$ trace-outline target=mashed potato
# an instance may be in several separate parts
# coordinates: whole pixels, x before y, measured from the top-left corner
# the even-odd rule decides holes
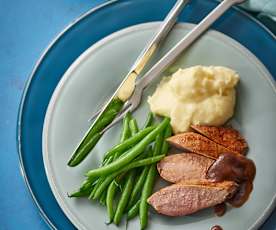
[[[171,118],[171,124],[175,133],[186,132],[192,124],[209,125],[219,126],[225,123],[234,114],[235,98],[235,87],[239,80],[239,77],[237,73],[231,69],[225,67],[215,66],[196,66],[185,69],[180,69],[170,77],[164,77],[160,83],[152,96],[147,99],[150,106],[151,111],[159,115],[167,116]]]

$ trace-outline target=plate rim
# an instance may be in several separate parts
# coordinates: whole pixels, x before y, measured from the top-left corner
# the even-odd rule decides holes
[[[47,55],[55,45],[70,29],[76,25],[81,21],[91,14],[103,8],[111,5],[115,3],[123,1],[124,0],[108,0],[108,1],[101,3],[94,7],[93,7],[73,20],[58,33],[46,47],[42,52],[36,62],[24,85],[24,86],[20,101],[17,115],[16,132],[16,145],[19,162],[20,173],[21,173],[23,180],[31,196],[32,200],[39,212],[42,218],[48,226],[52,229],[58,229],[51,221],[48,217],[44,210],[39,203],[35,195],[32,190],[28,177],[24,164],[23,156],[23,152],[21,144],[21,136],[23,113],[25,105],[26,98],[30,87],[38,69],[40,65],[46,57]],[[274,39],[276,39],[276,35],[273,34],[265,25],[255,18],[237,6],[233,6],[234,9],[249,19],[253,21],[262,28]],[[269,214],[265,216],[265,220],[263,222],[267,219],[273,210],[268,210]],[[213,0],[217,2],[219,0]]]
[[[130,26],[110,34],[92,45],[83,52],[70,66],[63,75],[57,85],[52,95],[47,108],[43,126],[42,137],[42,152],[44,167],[49,185],[58,204],[68,218],[77,229],[86,229],[84,225],[80,221],[74,214],[61,193],[61,189],[53,175],[53,169],[49,155],[48,143],[49,133],[49,128],[58,99],[64,88],[70,79],[72,74],[79,68],[79,65],[86,61],[91,55],[94,52],[102,46],[107,43],[130,33],[141,30],[146,30],[157,26],[161,22],[147,22]],[[212,37],[225,42],[230,46],[241,52],[242,55],[246,57],[249,61],[255,65],[262,75],[263,80],[266,80],[272,88],[276,99],[276,84],[274,81],[272,76],[263,63],[249,50],[244,46],[230,37],[214,29],[210,29],[207,33]],[[276,191],[268,205],[252,225],[250,226],[248,230],[254,230],[259,228],[274,209],[276,205]],[[192,23],[186,23],[180,22],[176,27],[189,30],[196,25]]]
[[[56,226],[50,220],[44,210],[39,203],[34,193],[33,192],[25,169],[23,157],[23,151],[21,145],[21,139],[22,127],[21,127],[25,102],[27,95],[29,89],[33,79],[40,65],[56,43],[59,40],[74,26],[91,14],[105,7],[113,4],[122,0],[108,0],[108,1],[100,4],[92,8],[75,19],[70,22],[61,32],[56,35],[43,51],[38,59],[35,64],[24,86],[20,102],[17,116],[16,135],[16,142],[17,150],[19,161],[20,172],[23,178],[25,184],[31,196],[32,200],[39,212],[42,218],[45,222],[51,229],[58,230]]]

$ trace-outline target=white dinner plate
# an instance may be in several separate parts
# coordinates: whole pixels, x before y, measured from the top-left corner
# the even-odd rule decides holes
[[[159,23],[146,23],[127,28],[110,35],[92,46],[77,59],[65,73],[55,90],[47,110],[43,131],[43,156],[47,177],[53,192],[60,206],[71,221],[79,229],[125,229],[125,225],[121,223],[120,227],[105,224],[107,219],[106,208],[95,202],[91,202],[86,199],[69,199],[66,194],[78,188],[84,178],[85,172],[98,166],[105,152],[118,141],[121,125],[120,123],[106,133],[83,163],[74,168],[67,167],[67,162],[74,149],[90,125],[88,119],[114,90],[135,60],[137,56],[158,27]],[[269,73],[256,57],[242,46],[230,38],[216,31],[209,31],[181,56],[182,57],[161,76],[168,75],[180,68],[184,68],[196,65],[220,65],[229,67],[237,71],[241,78],[237,91],[237,103],[235,115],[232,122],[239,128],[248,141],[250,148],[248,155],[256,164],[257,172],[254,184],[254,189],[248,202],[240,208],[229,208],[226,214],[222,217],[215,217],[212,210],[208,209],[186,217],[171,218],[159,215],[151,211],[148,229],[169,230],[185,229],[194,230],[210,229],[212,225],[219,224],[226,230],[241,229],[254,229],[255,223],[261,218],[275,199],[276,183],[274,179],[276,172],[275,164],[276,160],[275,148],[276,126],[275,120],[276,114],[276,107],[275,86]],[[175,28],[156,57],[155,61],[187,33],[194,26],[189,24],[179,24]],[[147,95],[151,95],[161,77],[145,91],[142,105],[135,111],[134,115],[141,125],[145,119],[149,108],[146,102]],[[128,230],[139,229],[139,221],[137,218],[129,223]]]

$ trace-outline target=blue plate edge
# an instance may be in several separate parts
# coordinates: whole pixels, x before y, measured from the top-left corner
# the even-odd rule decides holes
[[[16,144],[19,160],[20,171],[33,201],[37,208],[42,218],[48,226],[52,229],[57,229],[56,227],[47,216],[43,209],[40,205],[35,196],[29,183],[27,173],[24,166],[24,161],[22,156],[21,141],[21,124],[25,102],[28,92],[29,88],[36,73],[40,65],[44,59],[51,50],[55,45],[57,41],[63,37],[63,35],[67,33],[71,28],[77,24],[86,17],[91,14],[105,7],[122,0],[109,0],[103,3],[102,3],[97,6],[92,8],[78,17],[67,25],[58,35],[54,37],[52,41],[49,44],[44,50],[35,64],[32,71],[29,76],[24,86],[24,87],[20,102],[17,116],[16,135]],[[276,206],[276,196],[274,196],[269,206],[263,213],[263,215],[258,218],[254,224],[252,229],[257,229],[262,226],[262,225],[269,217],[275,208]],[[266,26],[249,14],[236,5],[233,8],[253,21],[261,27],[265,31],[272,36],[272,38],[276,39],[276,35],[273,34]],[[273,79],[271,79],[271,80],[273,84]],[[214,0],[218,2],[220,1]]]
[[[59,39],[60,39],[74,26],[87,16],[99,10],[121,0],[110,0],[96,6],[92,8],[88,11],[84,13],[74,20],[67,25],[49,44],[44,50],[35,64],[32,71],[29,76],[25,84],[19,105],[17,117],[16,134],[16,142],[19,161],[20,172],[23,178],[25,184],[29,192],[34,203],[38,209],[40,215],[47,225],[52,229],[57,230],[56,226],[52,223],[37,200],[33,192],[28,179],[27,173],[24,166],[24,161],[22,156],[21,139],[21,126],[25,101],[28,93],[28,90],[37,71],[40,65],[49,52],[54,46]]]

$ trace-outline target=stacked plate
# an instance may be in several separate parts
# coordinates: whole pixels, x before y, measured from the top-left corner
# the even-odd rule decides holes
[[[117,229],[117,226],[105,226],[106,212],[104,208],[86,200],[77,201],[67,198],[67,194],[78,186],[88,168],[96,167],[106,149],[115,141],[119,126],[113,128],[98,144],[89,158],[77,168],[67,168],[66,163],[71,153],[89,125],[88,119],[98,107],[113,91],[148,40],[157,29],[159,23],[174,4],[173,0],[164,0],[161,5],[159,0],[123,0],[108,2],[85,14],[57,37],[38,62],[26,87],[22,100],[18,123],[18,146],[21,164],[25,179],[35,201],[47,223],[53,228],[62,229]],[[248,157],[253,159],[257,168],[254,190],[248,202],[241,208],[231,210],[221,218],[214,217],[208,210],[188,217],[176,218],[168,218],[152,213],[149,229],[208,229],[216,223],[227,229],[256,229],[264,222],[275,206],[276,180],[267,179],[276,176],[275,159],[276,111],[276,89],[272,75],[276,76],[275,56],[276,52],[275,37],[259,23],[238,9],[233,8],[214,24],[213,28],[195,43],[190,49],[185,52],[168,72],[176,68],[183,68],[194,65],[221,65],[233,68],[241,75],[241,82],[238,89],[238,101],[236,115],[233,119],[241,128],[251,148]],[[183,11],[176,26],[155,58],[155,61],[179,40],[212,9],[217,5],[217,1],[209,0],[201,1],[194,0]],[[147,103],[143,103],[134,115],[141,121],[148,108]],[[129,224],[128,229],[139,229],[139,223],[137,219]],[[154,88],[154,84],[145,93],[144,101]]]

